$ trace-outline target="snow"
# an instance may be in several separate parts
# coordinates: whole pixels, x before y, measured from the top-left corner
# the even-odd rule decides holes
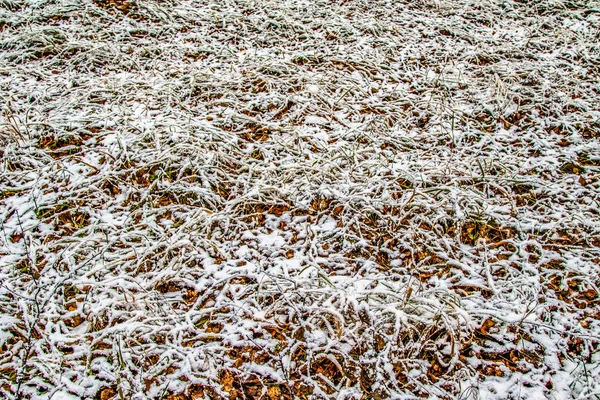
[[[600,238],[599,53],[600,5],[597,1],[311,1],[114,0],[54,1],[0,0],[0,348],[0,397],[46,399],[120,397],[140,399],[194,394],[200,387],[210,398],[275,398],[320,398],[561,399],[597,397],[600,384]],[[230,388],[224,371],[235,379]]]

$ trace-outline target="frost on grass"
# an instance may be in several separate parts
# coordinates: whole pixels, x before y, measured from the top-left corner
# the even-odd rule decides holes
[[[600,109],[600,4],[592,1],[205,1],[96,0],[92,1],[0,0],[0,155],[0,394],[7,398],[232,398],[294,398],[381,399],[410,396],[448,399],[595,398],[600,386],[600,217]]]

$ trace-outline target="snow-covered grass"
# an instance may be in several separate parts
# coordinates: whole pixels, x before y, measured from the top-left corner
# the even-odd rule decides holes
[[[600,399],[600,3],[594,1],[438,0],[397,1],[339,0],[0,0],[0,349],[0,397],[43,399],[221,399],[404,399],[420,397],[447,399]]]

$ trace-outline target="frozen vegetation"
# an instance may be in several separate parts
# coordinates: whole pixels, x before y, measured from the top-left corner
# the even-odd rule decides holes
[[[309,0],[0,0],[0,397],[8,399],[417,399],[600,399],[600,2],[579,0]]]

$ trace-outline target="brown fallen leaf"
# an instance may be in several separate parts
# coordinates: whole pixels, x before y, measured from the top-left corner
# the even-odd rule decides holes
[[[225,392],[229,392],[233,389],[233,385],[234,379],[232,375],[229,371],[226,370],[223,374],[220,380],[220,382]]]
[[[281,398],[281,391],[278,385],[276,386],[271,386],[268,390],[268,395],[270,399],[271,400],[277,400]]]

